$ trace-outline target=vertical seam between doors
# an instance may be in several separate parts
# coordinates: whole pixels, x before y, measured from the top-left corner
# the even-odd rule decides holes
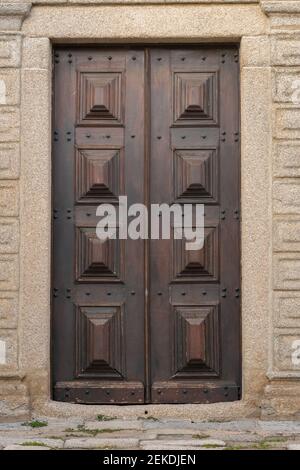
[[[150,173],[151,137],[151,95],[150,64],[150,48],[144,48],[144,59],[145,63],[144,72],[145,81],[144,86],[145,93],[144,94],[144,201],[145,205],[148,209],[148,234],[151,228],[150,225],[150,180]],[[144,260],[145,264],[144,271],[145,284],[144,299],[145,304],[144,313],[144,327],[145,349],[145,403],[151,403],[151,359],[150,345],[151,341],[150,337],[151,333],[150,324],[150,256],[150,241],[149,237],[145,239],[144,252]]]

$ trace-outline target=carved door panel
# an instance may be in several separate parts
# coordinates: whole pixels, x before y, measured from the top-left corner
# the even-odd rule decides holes
[[[152,49],[151,54],[151,130],[150,185],[151,203],[204,204],[205,222],[203,250],[197,251],[186,251],[185,240],[151,240],[151,279],[150,320],[151,342],[151,395],[153,403],[196,403],[233,400],[238,399],[239,393],[240,357],[239,352],[239,294],[240,284],[239,261],[239,151],[238,76],[238,51],[234,48],[219,48],[209,49],[190,48],[186,49]]]
[[[239,294],[240,284],[239,255],[239,175],[238,50],[232,46],[212,48],[75,47],[57,47],[54,54],[53,182],[52,351],[54,399],[78,403],[195,403],[236,400],[239,396],[240,374]],[[186,251],[185,240],[174,239],[171,226],[171,240],[123,240],[118,237],[119,228],[116,222],[117,238],[101,242],[96,235],[96,208],[105,202],[117,205],[120,194],[128,196],[128,204],[143,203],[150,209],[150,203],[203,203],[205,207],[205,245],[201,251]]]
[[[144,401],[144,248],[143,241],[112,239],[102,242],[96,235],[96,225],[100,218],[96,216],[96,207],[103,203],[118,204],[118,196],[127,194],[129,204],[144,202],[143,180],[144,176],[144,51],[138,50],[87,48],[58,48],[55,53],[54,134],[54,154],[53,173],[54,177],[53,208],[54,212],[53,229],[54,254],[53,265],[53,335],[54,397],[59,400],[90,403],[140,403]]]

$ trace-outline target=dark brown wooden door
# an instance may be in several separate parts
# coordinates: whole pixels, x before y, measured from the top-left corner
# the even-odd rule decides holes
[[[227,47],[147,48],[62,47],[54,50],[53,197],[53,277],[52,354],[54,399],[80,403],[202,403],[237,400],[240,393],[240,286],[239,221],[239,117],[238,48]],[[171,240],[109,240],[103,243],[96,237],[96,206],[109,202],[118,207],[118,195],[127,195],[129,204],[143,203],[150,208],[151,203],[203,203],[205,207],[205,243],[201,251],[186,251],[185,240],[174,239],[171,227]]]
[[[151,80],[151,169],[150,178],[152,203],[203,203],[205,207],[205,241],[202,251],[185,251],[185,240],[152,240],[150,251],[151,269],[150,331],[151,337],[151,396],[154,403],[186,403],[234,400],[238,398],[240,358],[239,351],[239,293],[240,285],[239,262],[239,158],[238,83],[237,49],[215,49],[206,50],[192,49],[153,49],[150,54]]]

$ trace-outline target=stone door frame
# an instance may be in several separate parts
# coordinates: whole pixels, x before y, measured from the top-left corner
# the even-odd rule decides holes
[[[197,5],[195,1],[188,4],[123,5],[118,8],[104,3],[97,5],[85,5],[84,16],[80,5],[60,5],[53,0],[50,5],[33,5],[30,14],[29,7],[21,13],[26,18],[20,31],[16,22],[10,31],[1,34],[6,42],[10,42],[12,68],[18,75],[21,86],[20,99],[11,104],[12,122],[18,122],[20,111],[20,125],[15,132],[20,136],[21,172],[17,171],[0,183],[10,195],[7,203],[9,220],[17,224],[20,220],[20,240],[9,253],[1,254],[12,274],[6,285],[7,296],[15,306],[15,321],[0,331],[8,345],[8,360],[0,378],[20,389],[16,396],[35,412],[50,415],[82,415],[93,416],[98,413],[120,416],[136,415],[147,410],[152,415],[217,419],[223,417],[230,419],[256,415],[265,399],[267,410],[275,395],[274,409],[279,406],[283,388],[288,385],[293,396],[295,382],[289,382],[280,387],[281,380],[300,378],[299,371],[290,371],[276,356],[276,348],[281,347],[282,335],[292,335],[293,322],[290,318],[285,322],[279,311],[273,315],[273,287],[278,291],[274,295],[276,305],[284,295],[284,266],[276,271],[276,264],[293,256],[289,253],[282,257],[283,243],[278,234],[274,247],[279,246],[280,253],[274,255],[274,273],[272,266],[273,261],[272,222],[272,172],[274,156],[273,137],[274,122],[284,138],[293,139],[292,131],[286,130],[290,118],[288,106],[276,105],[276,112],[272,100],[272,75],[277,62],[284,62],[281,41],[290,41],[286,34],[281,37],[286,21],[279,23],[276,4],[271,11],[267,6],[245,0]],[[241,158],[242,258],[242,346],[243,394],[240,402],[201,405],[129,406],[120,408],[107,405],[90,406],[59,403],[51,400],[50,368],[51,360],[50,338],[51,298],[50,294],[51,226],[51,137],[52,43],[158,43],[218,43],[225,42],[240,43]],[[284,324],[276,324],[276,314]],[[284,3],[266,1],[262,4]],[[284,188],[280,187],[282,193],[285,198]],[[19,19],[19,13],[12,16]],[[299,65],[291,62],[285,65]],[[276,180],[274,184],[283,184]]]

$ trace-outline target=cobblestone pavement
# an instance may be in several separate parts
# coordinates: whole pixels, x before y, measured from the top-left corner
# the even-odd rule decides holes
[[[245,449],[268,450],[277,449],[300,450],[300,422],[244,420],[231,422],[199,422],[187,420],[159,420],[150,416],[138,419],[114,419],[101,415],[92,420],[68,419],[48,419],[40,417],[25,423],[0,423],[0,448],[4,450],[12,450],[21,449],[25,450],[78,449],[134,449],[157,450],[194,450],[198,449],[241,450]]]

